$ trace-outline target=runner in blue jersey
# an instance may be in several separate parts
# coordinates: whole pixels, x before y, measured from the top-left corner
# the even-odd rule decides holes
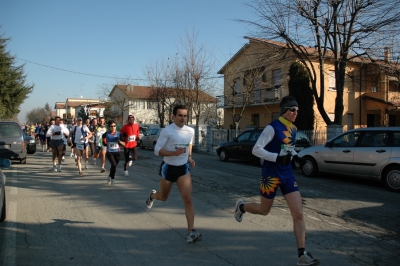
[[[294,160],[302,165],[307,161],[298,156],[294,149],[296,133],[297,127],[293,124],[299,111],[298,104],[295,98],[290,96],[284,96],[280,103],[280,110],[281,116],[266,126],[253,148],[253,154],[258,157],[264,160],[262,170],[262,175],[260,181],[260,203],[244,203],[242,199],[237,200],[234,216],[237,221],[241,223],[244,212],[248,212],[253,214],[268,215],[271,209],[278,187],[279,187],[289,207],[293,220],[294,233],[296,240],[298,252],[297,265],[319,265],[320,261],[313,258],[311,254],[305,250],[305,225],[302,206],[302,200],[292,167],[291,160]]]
[[[106,156],[109,161],[111,165],[109,176],[107,182],[109,185],[114,186],[115,184],[115,175],[117,166],[120,160],[120,145],[125,145],[125,142],[121,141],[120,138],[120,132],[116,130],[116,124],[114,120],[110,120],[108,123],[109,129],[109,131],[108,131],[102,135],[103,141],[103,146],[104,144],[107,148]]]

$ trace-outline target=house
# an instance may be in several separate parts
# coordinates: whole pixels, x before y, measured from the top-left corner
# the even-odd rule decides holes
[[[164,121],[168,124],[170,116],[170,112],[175,104],[179,94],[175,88],[157,88],[153,86],[136,86],[128,84],[116,84],[113,88],[109,95],[110,101],[112,105],[110,109],[110,117],[120,124],[124,124],[127,120],[128,115],[133,114],[137,123],[151,125],[160,124],[157,109],[160,100],[157,96],[157,92],[163,91],[162,93],[168,92],[168,96],[166,97],[165,109],[167,121]],[[209,113],[216,114],[216,98],[202,91],[199,91],[199,97],[201,105],[200,124],[206,124],[206,122],[210,120]],[[196,122],[194,111],[188,120],[188,124],[195,124]],[[186,90],[185,93],[195,93],[192,91]]]
[[[65,102],[56,102],[54,107],[56,115],[66,120],[66,119],[71,120],[79,115],[77,114],[83,109],[89,118],[92,119],[96,117],[104,116],[104,112],[105,108],[104,102],[98,99],[74,98],[67,98]]]
[[[224,75],[224,94],[217,97],[217,108],[224,108],[224,128],[228,128],[238,122],[240,115],[239,127],[243,129],[247,127],[264,127],[279,115],[279,103],[282,98],[289,94],[288,82],[290,65],[297,60],[296,56],[287,48],[285,43],[258,38],[246,37],[249,41],[217,72]],[[400,68],[398,64],[390,64],[390,56],[386,51],[384,59],[374,61],[364,58],[354,58],[348,62],[344,87],[344,95],[343,130],[367,126],[400,126],[400,103],[399,78]],[[324,107],[332,122],[334,119],[334,111],[336,95],[334,66],[328,57],[325,62],[325,94]],[[316,105],[314,105],[315,115],[314,129],[326,129],[326,124],[320,115]],[[313,60],[313,64],[318,70],[318,62]],[[312,54],[315,48],[306,48]],[[241,115],[240,113],[244,109],[240,106],[247,105],[244,111]]]

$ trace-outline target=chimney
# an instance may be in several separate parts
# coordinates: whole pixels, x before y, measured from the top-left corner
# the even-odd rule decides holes
[[[127,87],[127,91],[131,91],[129,92],[133,91],[133,86],[130,84],[128,84]]]
[[[390,62],[390,58],[391,56],[390,52],[390,48],[388,47],[384,47],[384,59],[386,62]]]

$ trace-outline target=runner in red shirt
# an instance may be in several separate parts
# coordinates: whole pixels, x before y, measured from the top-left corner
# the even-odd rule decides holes
[[[124,174],[125,176],[129,176],[128,169],[127,171],[128,166],[131,166],[132,162],[132,160],[137,160],[137,142],[139,138],[140,134],[140,130],[139,125],[134,123],[135,119],[134,115],[129,115],[128,118],[128,123],[121,128],[120,132],[124,139],[125,144],[124,149],[124,155],[125,159],[124,168]]]

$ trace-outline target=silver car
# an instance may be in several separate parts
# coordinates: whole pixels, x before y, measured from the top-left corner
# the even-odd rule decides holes
[[[302,168],[302,173],[306,176],[312,177],[321,172],[341,174],[377,178],[379,178],[389,190],[400,192],[400,127],[375,127],[371,128],[362,128],[350,130],[330,140],[323,145],[310,147],[299,152],[298,155],[308,160]]]
[[[153,129],[148,129],[145,135],[142,137],[140,139],[139,145],[141,149],[150,148],[154,148],[155,145],[162,130],[162,128],[151,128]]]

